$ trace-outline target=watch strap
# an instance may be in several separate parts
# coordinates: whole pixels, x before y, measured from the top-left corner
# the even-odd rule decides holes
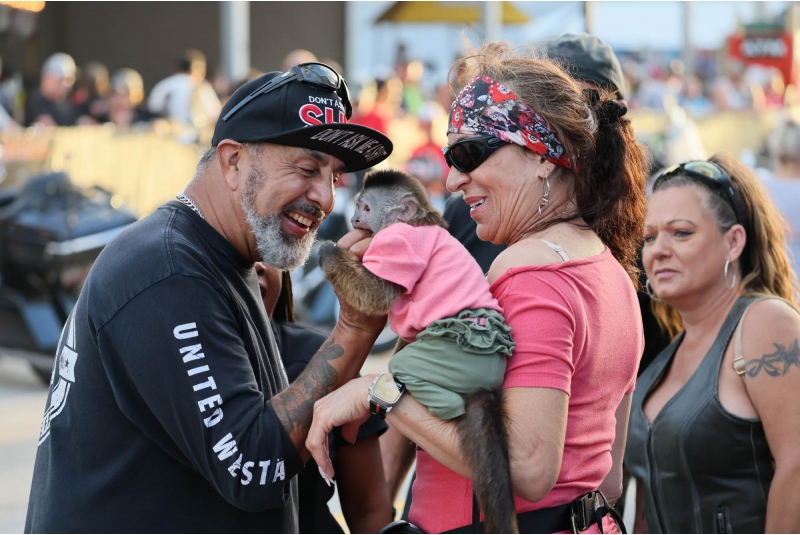
[[[392,408],[389,406],[383,405],[377,402],[371,397],[369,398],[370,412],[385,420],[386,413]]]
[[[392,375],[387,373],[391,377],[399,391],[398,399],[393,403],[383,403],[373,398],[370,387],[370,394],[368,397],[370,412],[385,420],[386,414],[391,410],[393,406],[400,398],[405,391],[405,385],[399,381]],[[380,376],[375,380],[377,381]]]

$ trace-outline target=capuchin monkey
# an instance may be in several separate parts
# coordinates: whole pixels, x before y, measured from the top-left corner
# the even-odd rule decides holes
[[[331,242],[323,243],[319,251],[320,265],[340,298],[363,313],[375,316],[389,314],[390,325],[400,337],[389,367],[396,379],[404,383],[408,391],[435,415],[456,422],[461,452],[472,470],[475,497],[485,516],[486,533],[518,533],[509,467],[507,431],[500,387],[506,367],[506,359],[514,348],[510,333],[480,268],[464,247],[446,231],[447,224],[431,204],[421,183],[413,177],[398,171],[375,171],[366,176],[362,190],[356,196],[356,211],[351,221],[354,228],[366,231],[373,238],[362,260]],[[485,340],[502,340],[505,345],[487,350],[474,347],[464,341],[468,334]],[[437,312],[443,312],[445,317],[424,317]]]

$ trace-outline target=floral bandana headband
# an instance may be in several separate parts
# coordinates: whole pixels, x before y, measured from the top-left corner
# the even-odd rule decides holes
[[[570,169],[572,165],[563,144],[545,119],[528,106],[510,89],[489,77],[481,75],[472,80],[460,93],[452,105],[449,122],[448,133],[462,133],[466,131],[493,136],[504,141],[517,144],[527,148],[554,164]]]

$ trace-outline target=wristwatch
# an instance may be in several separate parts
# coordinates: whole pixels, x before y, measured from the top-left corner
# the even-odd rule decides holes
[[[399,400],[405,390],[405,386],[400,382],[396,380],[392,374],[387,372],[381,374],[375,378],[370,386],[368,399],[370,407],[370,412],[382,418],[386,418],[386,415]]]

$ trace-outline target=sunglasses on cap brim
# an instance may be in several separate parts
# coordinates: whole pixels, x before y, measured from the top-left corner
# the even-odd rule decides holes
[[[282,86],[295,81],[335,91],[343,104],[346,118],[350,119],[352,115],[352,108],[349,90],[344,79],[331,67],[322,63],[311,62],[297,65],[270,80],[252,92],[228,112],[221,120],[226,121],[233,115],[258,96],[266,94],[277,89]]]
[[[489,158],[495,151],[508,143],[496,137],[489,135],[480,136],[461,139],[448,146],[442,148],[445,159],[449,167],[454,167],[459,171],[463,173],[468,173],[474,170]]]
[[[679,176],[685,176],[704,185],[710,189],[720,194],[733,210],[739,224],[745,224],[746,209],[740,196],[736,194],[729,176],[719,165],[709,161],[699,160],[673,165],[660,172],[653,183],[653,192],[657,191],[662,184],[670,177]]]

